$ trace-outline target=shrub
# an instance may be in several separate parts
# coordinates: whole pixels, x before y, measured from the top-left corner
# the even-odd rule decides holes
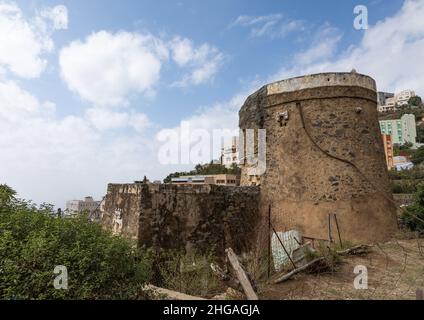
[[[105,231],[98,225],[90,222],[86,216],[82,215],[74,219],[63,219],[55,217],[51,206],[36,207],[30,203],[14,199],[14,190],[4,186],[0,186],[0,299],[136,299],[145,297],[142,289],[151,276],[151,261],[147,252],[137,249],[130,240],[115,237]],[[57,265],[67,266],[68,275],[68,290],[56,290],[52,284],[57,275],[53,271]]]
[[[424,233],[424,186],[419,186],[417,191],[414,196],[414,204],[404,209],[401,217],[401,221],[402,225],[410,230],[415,232]]]

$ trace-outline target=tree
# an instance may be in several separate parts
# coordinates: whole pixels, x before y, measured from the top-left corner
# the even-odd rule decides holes
[[[418,189],[414,196],[414,204],[406,208],[401,217],[401,221],[403,225],[412,231],[416,231],[424,234],[424,187],[422,184]]]
[[[413,153],[411,159],[414,165],[416,165],[421,164],[424,160],[424,146],[420,147]]]
[[[145,250],[137,249],[133,241],[113,236],[107,232],[102,230],[101,226],[90,222],[87,216],[82,215],[74,219],[61,219],[57,217],[49,206],[37,207],[31,203],[20,200],[14,199],[15,192],[7,186],[0,186],[0,299],[136,299],[143,298],[144,294],[142,289],[150,278],[151,270],[151,264],[149,255]],[[53,272],[57,266],[66,266],[68,274],[68,290],[58,290],[53,286],[54,280],[58,275]]]
[[[420,96],[413,96],[415,97],[411,97],[408,102],[408,106],[413,107],[411,106],[417,107],[422,105],[422,100]]]
[[[227,174],[231,174],[240,175],[241,169],[234,163],[230,168],[226,168],[224,165],[211,162],[211,163],[204,165],[199,164],[195,166],[195,169],[189,172],[177,172],[169,174],[164,180],[164,183],[170,183],[172,180],[172,178],[176,178],[181,176],[194,175],[206,175]]]
[[[424,143],[424,125],[418,125],[417,128],[417,142],[420,143]]]

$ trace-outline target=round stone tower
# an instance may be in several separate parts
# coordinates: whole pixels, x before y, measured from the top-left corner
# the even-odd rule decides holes
[[[248,129],[256,129],[254,151],[258,152],[258,129],[266,129],[266,170],[251,171],[255,164],[247,160],[249,156],[241,160],[242,168],[241,185],[261,185],[261,198],[260,203],[263,225],[267,226],[269,210],[271,205],[271,223],[277,231],[299,230],[306,238],[327,240],[331,238],[338,242],[338,230],[343,241],[349,241],[357,243],[371,243],[388,239],[397,229],[396,209],[393,201],[387,169],[384,149],[378,122],[376,84],[372,78],[352,71],[351,73],[328,73],[316,74],[279,81],[265,86],[249,97],[240,111],[240,127],[246,139]],[[244,150],[248,149],[245,138]]]

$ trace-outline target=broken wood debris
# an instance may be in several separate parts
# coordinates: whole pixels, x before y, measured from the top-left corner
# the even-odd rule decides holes
[[[248,278],[246,273],[242,267],[239,261],[237,256],[231,248],[227,248],[226,251],[229,261],[234,270],[237,277],[239,281],[248,300],[259,300],[257,295],[254,290]]]
[[[274,284],[278,284],[282,282],[286,281],[293,277],[295,275],[303,271],[305,271],[311,268],[316,265],[318,265],[324,262],[326,258],[325,257],[322,257],[315,259],[301,267],[295,269],[288,273],[281,276],[275,280],[274,279]],[[369,252],[370,246],[366,245],[360,245],[341,251],[337,251],[337,254],[342,255],[353,255],[364,254]]]
[[[370,250],[370,246],[366,245],[359,245],[342,251],[337,251],[337,254],[342,255],[356,255],[368,253]]]
[[[219,278],[222,281],[229,287],[237,291],[243,291],[243,289],[239,280],[231,276],[231,274],[223,270],[217,265],[211,262],[210,266],[213,274]]]
[[[153,292],[163,296],[170,300],[208,300],[203,298],[189,295],[179,292],[163,288],[157,287],[153,285],[149,284],[150,285],[146,285],[144,289],[153,291]]]
[[[275,280],[274,279],[274,284],[278,284],[287,280],[288,280],[296,274],[306,270],[313,266],[322,262],[325,260],[325,257],[320,257],[310,262],[299,268],[295,269],[288,273]]]

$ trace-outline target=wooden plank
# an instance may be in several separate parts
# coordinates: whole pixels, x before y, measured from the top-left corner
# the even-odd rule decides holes
[[[331,214],[328,214],[328,220],[327,222],[328,226],[327,224],[328,228],[328,240],[331,244],[333,241],[332,237],[331,222]]]
[[[324,256],[320,258],[318,258],[305,265],[290,272],[282,276],[274,281],[274,284],[278,284],[285,281],[290,279],[292,277],[298,273],[299,273],[320,262],[325,260]]]
[[[234,252],[230,247],[226,250],[229,261],[233,268],[246,296],[248,300],[259,300],[249,280],[238,259],[238,258]]]
[[[334,215],[334,219],[336,224],[336,227],[337,231],[340,244],[341,249],[343,249],[343,244],[341,236],[341,233],[339,227],[337,216],[336,214],[332,214]]]
[[[271,260],[272,250],[272,246],[271,241],[272,243],[271,226],[271,222],[272,208],[271,204],[269,204],[268,219],[268,275],[268,279],[270,278],[271,272]]]
[[[221,281],[225,282],[227,286],[233,289],[238,291],[242,291],[243,289],[238,279],[234,278],[228,273],[224,272],[218,265],[211,263],[210,266],[214,275],[216,275]]]
[[[359,245],[342,251],[337,251],[337,254],[342,255],[355,255],[367,253],[370,251],[370,246],[366,245]]]
[[[157,287],[153,285],[150,284],[145,286],[145,290],[151,290],[160,295],[162,295],[169,299],[174,300],[181,300],[188,301],[195,300],[193,301],[200,300],[208,300],[203,298],[189,295],[175,291],[163,288]]]

